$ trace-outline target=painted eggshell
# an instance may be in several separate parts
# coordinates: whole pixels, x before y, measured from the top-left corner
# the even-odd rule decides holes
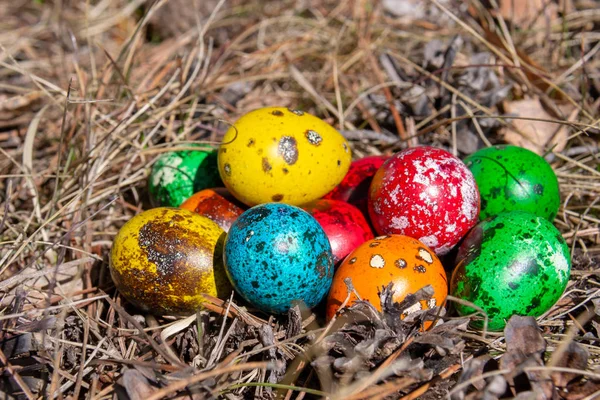
[[[407,311],[405,315],[419,310],[431,308],[435,306],[442,306],[446,299],[448,289],[445,271],[440,261],[433,251],[416,239],[401,235],[390,235],[376,238],[364,243],[347,256],[335,273],[332,285],[327,302],[327,318],[331,320],[347,296],[347,287],[343,280],[350,277],[354,287],[363,300],[367,300],[380,311],[381,309],[379,290],[393,282],[394,295],[392,299],[396,302],[401,302],[409,294],[413,294],[427,285],[431,285],[434,291],[432,299],[418,303]],[[352,293],[348,306],[356,300],[356,296]]]
[[[243,213],[231,227],[226,240],[224,255],[226,272],[236,291],[253,306],[267,313],[285,313],[298,301],[304,302],[307,307],[314,307],[325,296],[330,287],[333,275],[333,259],[329,242],[322,228],[311,215],[297,207],[284,204],[269,203],[253,207]]]
[[[165,314],[174,315],[194,313],[201,308],[204,299],[203,294],[222,297],[230,296],[231,288],[222,265],[222,256],[225,233],[218,225],[206,218],[187,210],[171,208],[155,208],[143,212],[130,219],[119,231],[114,239],[111,254],[110,272],[116,287],[127,300],[142,310],[161,315]]]
[[[345,201],[359,208],[363,213],[367,214],[367,202],[369,187],[373,177],[377,171],[390,156],[369,156],[352,162],[352,163],[346,175],[340,184],[322,198]]]
[[[369,195],[369,214],[375,230],[380,234],[401,234],[416,238],[431,248],[439,255],[447,254],[477,222],[479,211],[479,195],[473,175],[462,161],[441,149],[425,146],[404,150],[391,157],[376,173],[371,184]]]
[[[277,107],[270,107],[256,110],[244,115],[226,132],[218,156],[219,171],[225,185],[234,196],[249,206],[270,202],[280,202],[295,205],[306,203],[321,197],[330,191],[343,179],[351,163],[351,153],[348,143],[343,136],[332,127],[317,117],[301,111]]]
[[[211,151],[200,150],[196,151],[177,151],[165,153],[159,157],[153,166],[149,177],[148,188],[151,202],[154,207],[162,206],[177,207],[185,200],[199,190],[213,187],[222,186],[217,167],[217,151]]]
[[[207,217],[216,223],[227,233],[231,225],[244,211],[245,207],[241,204],[232,196],[228,192],[225,188],[214,188],[212,189],[206,189],[196,193],[181,204],[180,208],[186,209]]]
[[[366,241],[373,238],[373,234],[370,227],[362,213],[355,207],[347,203],[342,201],[323,199],[319,199],[302,206],[303,209],[311,214],[319,223],[325,232],[330,242],[335,263],[347,256],[353,250]]]
[[[505,145],[500,145],[479,150],[468,157],[464,161],[475,177],[481,196],[481,208],[480,219],[491,217],[505,211],[521,210],[530,212],[552,221],[558,212],[560,201],[559,184],[556,176],[551,166],[540,156],[529,150],[517,146]]]
[[[510,317],[515,314],[523,316],[540,316],[552,307],[565,290],[570,274],[570,257],[568,248],[559,231],[546,219],[524,211],[513,211],[500,214],[491,220],[485,220],[480,223],[468,234],[459,248],[456,264],[451,281],[451,292],[453,296],[469,301],[482,308],[489,317],[488,330],[502,330]],[[456,308],[461,315],[473,314],[475,309],[456,303]],[[472,322],[474,326],[479,328],[483,327],[483,319]]]

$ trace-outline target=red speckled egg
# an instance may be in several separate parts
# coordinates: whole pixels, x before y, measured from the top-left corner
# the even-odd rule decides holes
[[[353,250],[366,241],[374,237],[370,227],[362,213],[355,207],[345,202],[336,200],[324,199],[320,199],[303,205],[302,208],[311,214],[319,223],[325,232],[330,242],[335,263],[347,256]]]
[[[390,156],[369,156],[352,162],[350,167],[342,182],[326,195],[322,198],[347,202],[359,208],[366,216],[367,210],[367,202],[369,186],[373,177],[377,171]]]
[[[441,149],[425,146],[405,150],[394,155],[375,174],[369,192],[369,213],[373,226],[380,235],[397,234],[406,235],[419,240],[440,255],[446,254],[477,222],[480,208],[480,198],[474,177],[463,162],[446,151]]]
[[[227,233],[231,225],[244,211],[245,207],[240,203],[224,188],[215,188],[213,189],[206,189],[196,193],[185,201],[180,207],[194,212],[204,216],[210,219],[216,223]]]

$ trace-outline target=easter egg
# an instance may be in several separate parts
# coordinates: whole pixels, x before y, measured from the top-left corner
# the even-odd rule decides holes
[[[234,221],[243,213],[244,209],[243,205],[239,204],[235,198],[229,194],[225,188],[215,188],[211,189],[205,189],[196,193],[181,204],[180,208],[186,209],[207,217],[219,225],[220,228],[227,232]]]
[[[225,242],[224,256],[226,272],[233,286],[242,297],[256,308],[268,313],[285,313],[298,301],[309,307],[315,306],[326,294],[329,289],[333,275],[333,259],[329,242],[325,233],[317,221],[306,212],[297,207],[279,203],[268,203],[248,209],[232,224]]]
[[[568,248],[559,231],[546,219],[527,212],[513,211],[500,214],[494,218],[480,222],[466,237],[459,248],[456,264],[451,280],[451,292],[453,296],[466,300],[482,308],[489,317],[488,330],[502,330],[510,317],[515,314],[523,316],[540,316],[552,307],[565,290],[570,274],[570,257]],[[457,311],[462,315],[474,313],[475,309],[462,304],[456,304]],[[473,321],[474,327],[483,328],[483,320]]]
[[[559,184],[556,176],[552,168],[542,157],[531,151],[521,147],[508,145],[500,145],[482,149],[472,154],[464,160],[475,177],[481,196],[481,207],[480,220],[497,215],[501,212],[519,210],[530,212],[552,221],[558,212],[560,201]]]
[[[225,233],[219,226],[207,218],[187,210],[171,208],[154,208],[138,214],[125,223],[114,238],[111,254],[110,270],[112,278],[119,292],[130,302],[142,310],[157,314],[177,315],[194,313],[201,308],[204,300],[203,294],[222,297],[230,295],[231,289],[222,264],[222,256]]]
[[[433,297],[427,301],[419,302],[405,311],[405,316],[413,312],[444,305],[447,294],[447,281],[445,271],[439,259],[431,249],[416,239],[401,235],[390,235],[375,238],[362,244],[346,257],[335,273],[332,285],[327,300],[327,318],[331,319],[349,294],[344,279],[351,278],[354,287],[363,300],[368,300],[376,309],[381,310],[379,291],[392,282],[394,293],[393,300],[400,303],[409,294],[413,294],[427,285],[431,285],[434,291]],[[356,300],[356,296],[352,293],[348,305],[350,305]]]
[[[197,150],[166,152],[158,158],[152,167],[148,183],[148,187],[151,203],[156,207],[160,206],[177,207],[185,200],[198,191],[207,188],[222,186],[218,171],[216,151]]]
[[[225,185],[234,196],[249,206],[270,202],[279,202],[295,205],[306,203],[321,197],[333,189],[344,177],[351,163],[351,152],[348,143],[343,136],[332,127],[320,119],[305,112],[277,107],[270,107],[256,110],[248,113],[239,119],[225,134],[218,156],[219,171]]]
[[[335,263],[347,256],[354,249],[364,242],[373,238],[373,234],[369,225],[362,213],[355,207],[343,201],[324,199],[319,199],[301,206],[303,209],[311,214],[320,224],[327,236],[330,242]]]
[[[334,189],[322,198],[328,199],[339,200],[347,202],[359,208],[362,212],[367,213],[367,201],[369,188],[372,178],[378,170],[389,157],[387,156],[369,156],[352,162],[348,171],[341,183],[337,185]]]
[[[424,146],[409,149],[399,152],[386,161],[373,178],[369,194],[369,214],[374,228],[380,235],[393,234],[405,235],[418,239],[440,255],[447,254],[477,222],[479,211],[479,194],[472,174],[463,162],[443,149]]]

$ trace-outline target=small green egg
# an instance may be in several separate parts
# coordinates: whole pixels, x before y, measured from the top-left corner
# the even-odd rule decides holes
[[[160,156],[154,164],[149,177],[148,186],[151,204],[156,207],[164,206],[169,207],[177,207],[196,192],[208,188],[223,186],[218,170],[217,161],[217,152],[212,150],[205,150],[189,151],[171,151]]]
[[[499,145],[479,150],[467,157],[464,161],[473,174],[477,183],[481,197],[481,209],[480,216],[481,220],[497,215],[502,212],[517,210],[527,211],[552,221],[558,212],[560,201],[559,187],[557,178],[551,166],[540,156],[531,151],[521,147],[509,145]]]
[[[469,301],[482,308],[489,317],[488,330],[502,330],[512,314],[538,317],[551,308],[558,300],[565,290],[570,274],[571,261],[568,248],[561,234],[548,220],[530,213],[521,211],[513,211],[500,214],[494,218],[480,222],[465,238],[458,251],[455,270],[452,275],[450,290],[453,296]],[[456,310],[462,315],[474,313],[476,309],[456,303]],[[472,325],[477,328],[483,327],[483,320],[473,320]]]

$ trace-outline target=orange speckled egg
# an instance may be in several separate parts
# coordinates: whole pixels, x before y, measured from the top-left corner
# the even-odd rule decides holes
[[[447,297],[448,287],[445,271],[440,261],[431,249],[416,239],[401,235],[390,235],[377,237],[362,244],[346,257],[335,274],[327,302],[327,319],[331,320],[347,296],[347,287],[343,280],[350,277],[356,290],[363,300],[367,300],[380,311],[381,307],[378,292],[392,281],[394,292],[393,300],[400,303],[408,294],[412,294],[429,284],[434,289],[434,297],[428,301],[423,301],[408,309],[404,316],[416,311],[443,305]],[[352,293],[348,306],[356,300],[356,296]]]
[[[194,212],[204,216],[216,223],[227,233],[232,224],[244,211],[247,207],[240,203],[224,188],[215,188],[202,190],[196,193],[186,200],[180,207]]]

